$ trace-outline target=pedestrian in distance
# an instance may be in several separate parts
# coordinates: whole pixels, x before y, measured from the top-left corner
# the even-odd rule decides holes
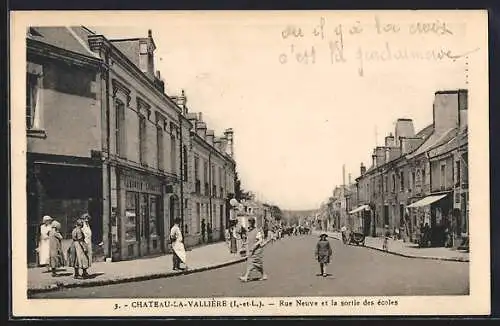
[[[54,220],[51,224],[52,229],[49,232],[50,253],[49,256],[49,264],[51,269],[51,273],[53,277],[57,277],[57,268],[63,267],[65,264],[65,260],[62,248],[62,241],[63,237],[61,233],[60,234],[61,224]]]
[[[206,225],[205,219],[202,219],[201,224],[201,229],[202,243],[205,243]]]
[[[387,225],[385,225],[384,239],[383,244],[383,248],[381,248],[385,251],[388,251],[388,241],[391,236],[391,234],[389,230],[389,226]]]
[[[331,257],[333,253],[330,243],[327,238],[329,236],[324,233],[320,235],[320,239],[316,246],[315,252],[315,256],[320,266],[320,276],[326,277],[328,276],[327,271],[327,266],[330,262]]]
[[[170,238],[172,246],[173,252],[173,270],[184,270],[188,268],[186,262],[186,254],[184,245],[182,232],[180,226],[180,218],[174,218],[174,224],[170,231]],[[181,267],[181,262],[186,266]]]

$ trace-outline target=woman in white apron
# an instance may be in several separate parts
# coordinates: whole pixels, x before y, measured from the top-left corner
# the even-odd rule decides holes
[[[39,263],[38,261],[39,266],[44,266],[49,267],[50,247],[50,242],[49,233],[52,229],[52,224],[53,218],[47,215],[43,217],[43,223],[40,227],[39,245],[38,247]]]
[[[180,222],[180,218],[174,218],[174,224],[170,231],[170,236],[173,252],[173,270],[182,270],[187,269],[185,248],[183,242],[183,238],[181,230],[179,226]],[[181,268],[181,261],[186,267]]]
[[[83,224],[82,231],[84,235],[84,240],[88,248],[87,250],[87,254],[89,261],[89,267],[91,266],[92,262],[92,232],[90,227],[89,222],[90,217],[89,214],[85,214],[82,216]]]

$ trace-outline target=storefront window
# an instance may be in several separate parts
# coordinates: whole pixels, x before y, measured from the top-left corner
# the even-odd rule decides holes
[[[158,234],[158,227],[157,229],[158,223],[158,215],[159,217],[158,210],[158,202],[159,204],[158,196],[151,196],[150,201],[150,215],[149,226],[150,236],[155,238]]]
[[[146,194],[141,194],[140,199],[140,210],[141,218],[140,237],[143,238],[147,237],[148,227],[148,211],[147,213],[148,205],[148,195]]]
[[[125,220],[124,225],[125,223],[125,241],[137,241],[136,226],[137,218],[136,205],[138,198],[138,194],[134,192],[126,192],[126,205]]]

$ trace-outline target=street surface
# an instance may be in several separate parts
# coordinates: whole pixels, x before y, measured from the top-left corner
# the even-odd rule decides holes
[[[411,295],[466,295],[469,291],[469,263],[406,258],[362,247],[347,246],[336,240],[330,239],[333,249],[333,263],[328,266],[329,276],[325,278],[318,276],[319,267],[313,255],[317,237],[313,235],[305,235],[285,238],[267,246],[264,255],[264,268],[269,280],[243,283],[238,278],[244,271],[245,265],[241,263],[218,269],[176,277],[94,287],[66,289],[59,291],[35,294],[32,298],[92,298],[161,297],[166,298],[197,297],[312,296],[388,296]]]

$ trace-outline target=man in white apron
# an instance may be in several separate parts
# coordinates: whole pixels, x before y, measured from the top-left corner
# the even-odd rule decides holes
[[[173,253],[173,270],[180,270],[187,269],[186,258],[186,254],[183,242],[183,238],[181,230],[179,226],[180,222],[180,218],[174,218],[174,224],[170,231],[170,237],[172,245]],[[183,268],[180,267],[181,262],[186,266]]]

